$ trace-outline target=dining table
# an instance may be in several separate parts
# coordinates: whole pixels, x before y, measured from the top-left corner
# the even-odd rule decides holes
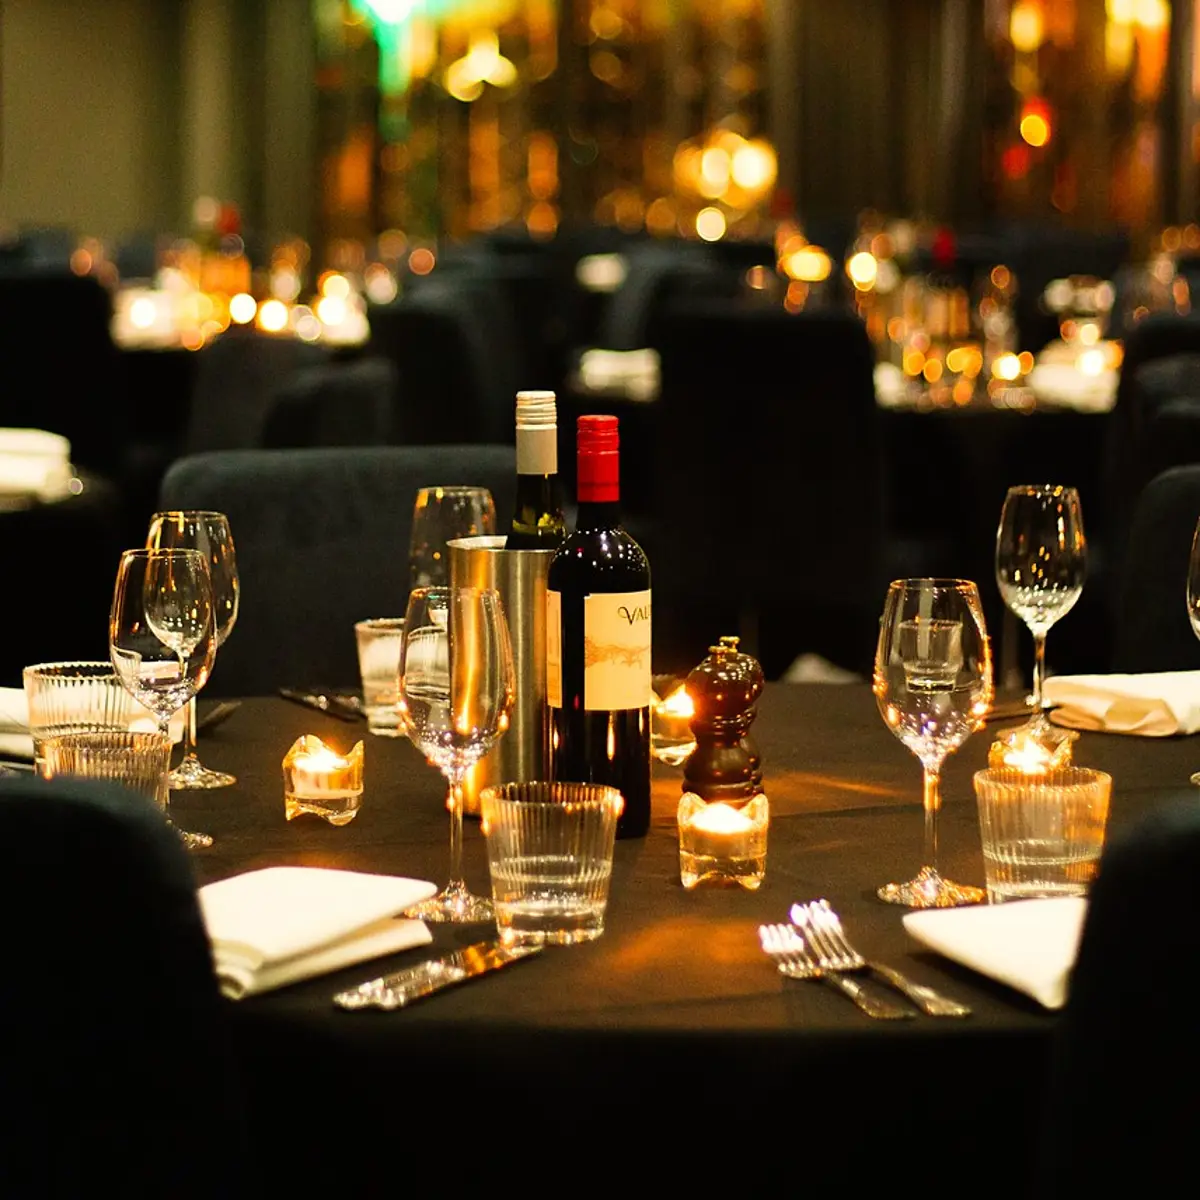
[[[496,934],[493,926],[431,924],[433,943],[224,1005],[257,1169],[279,1194],[337,1190],[343,1197],[383,1194],[427,1164],[446,1191],[472,1184],[539,1191],[654,1181],[707,1195],[730,1186],[752,1196],[783,1180],[800,1185],[884,1178],[892,1188],[956,1186],[964,1195],[1031,1195],[1013,1180],[1034,1178],[1048,1120],[1043,1103],[1054,1034],[1062,1016],[1024,994],[922,948],[901,924],[906,909],[880,902],[875,889],[922,865],[921,766],[885,726],[869,686],[768,683],[750,733],[760,752],[771,818],[765,877],[760,888],[680,884],[676,817],[683,772],[655,762],[649,834],[617,842],[604,933],[594,941],[555,948],[400,1010],[343,1011],[332,1003],[335,991]],[[412,745],[277,697],[246,698],[200,745],[205,764],[237,775],[231,788],[171,794],[179,823],[211,832],[214,845],[191,856],[199,885],[270,865],[316,866],[444,881],[449,859],[444,780]],[[968,1017],[873,1021],[831,986],[783,977],[759,947],[758,925],[787,919],[791,903],[828,898],[859,950],[970,1005]],[[1194,740],[1084,732],[1075,744],[1075,761],[1113,775],[1109,836],[1188,787],[1198,756]],[[281,762],[293,740],[313,732],[340,750],[365,742],[363,803],[353,822],[338,828],[312,815],[285,820]],[[986,765],[989,744],[1011,721],[979,729],[944,765],[939,866],[965,884],[985,882],[972,773]],[[468,885],[487,891],[486,845],[478,821],[468,818],[463,861]]]

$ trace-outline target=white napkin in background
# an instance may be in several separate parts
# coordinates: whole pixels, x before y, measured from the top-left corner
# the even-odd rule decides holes
[[[276,867],[247,872],[200,888],[200,905],[213,950],[214,963],[222,993],[233,1000],[257,994],[368,959],[430,942],[433,938],[424,922],[395,918],[395,914],[437,893],[434,883],[406,878],[321,868]]]
[[[1047,1008],[1060,1009],[1067,1000],[1070,970],[1074,965],[1087,906],[1084,896],[1008,901],[1001,904],[910,912],[901,919],[906,931],[918,941],[949,958],[1027,994]]]
[[[23,688],[2,687],[0,691],[0,756],[18,759],[33,760],[33,741],[28,732],[28,706]],[[130,729],[136,731],[152,731],[157,728],[157,722],[148,709],[135,700],[133,703],[136,715],[130,720]],[[184,736],[186,720],[186,710],[181,709],[171,718],[170,729],[173,742],[179,743]]]
[[[1052,676],[1043,684],[1046,703],[1060,706],[1050,715],[1054,723],[1072,728],[1151,736],[1190,734],[1200,730],[1200,670],[1133,674]]]

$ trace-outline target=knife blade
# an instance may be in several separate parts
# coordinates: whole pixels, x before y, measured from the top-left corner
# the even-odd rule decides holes
[[[499,941],[477,943],[463,949],[400,971],[368,981],[333,997],[334,1004],[346,1010],[357,1010],[372,1007],[388,1010],[404,1007],[427,996],[541,952],[543,945],[506,945]]]
[[[332,695],[289,688],[279,688],[278,693],[281,697],[345,721],[354,722],[361,720],[366,715],[348,701]]]

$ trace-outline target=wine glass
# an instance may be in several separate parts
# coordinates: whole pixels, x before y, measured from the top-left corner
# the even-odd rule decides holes
[[[1198,521],[1193,538],[1189,561],[1186,596],[1188,614],[1193,632],[1200,638],[1200,521]],[[1193,784],[1200,785],[1200,770],[1191,775],[1190,780]]]
[[[946,907],[981,902],[986,896],[984,889],[950,882],[938,873],[937,817],[941,807],[940,770],[946,756],[958,748],[982,724],[993,698],[992,660],[976,583],[955,579],[908,579],[891,582],[883,611],[872,685],[886,725],[919,759],[923,767],[924,862],[915,877],[904,883],[889,883],[878,890],[879,899],[916,908]]]
[[[207,559],[212,583],[216,645],[218,649],[223,645],[235,625],[238,613],[240,589],[234,544],[226,514],[204,510],[172,510],[157,512],[151,517],[146,546],[153,548],[192,548],[200,550]],[[208,768],[200,762],[196,747],[196,701],[194,695],[187,703],[183,759],[168,776],[170,787],[177,789],[198,788],[207,789],[228,786],[236,782],[235,776]]]
[[[1086,572],[1086,544],[1079,497],[1076,489],[1057,485],[1022,485],[1009,488],[1002,510],[996,541],[995,562],[998,587],[1006,606],[1025,623],[1033,636],[1035,651],[1033,678],[1033,711],[1029,726],[1045,732],[1051,730],[1044,708],[1045,644],[1048,629],[1073,608],[1081,595]]]
[[[160,731],[169,735],[171,715],[186,704],[206,682],[212,668],[216,647],[211,579],[206,554],[194,548],[143,549],[124,550],[118,567],[109,622],[110,660],[125,689],[153,713]],[[176,828],[189,848],[211,847],[212,837]]]
[[[408,603],[399,665],[398,706],[405,732],[430,763],[440,768],[448,783],[447,807],[451,813],[450,879],[438,894],[410,911],[408,915],[439,922],[474,922],[494,919],[491,900],[471,894],[462,878],[463,778],[506,730],[515,696],[514,669],[508,625],[498,593],[494,589],[423,587],[414,589]]]
[[[495,534],[496,515],[493,497],[488,489],[475,486],[429,486],[418,489],[414,506],[409,558],[411,588],[434,586],[448,586],[450,581],[447,541],[457,538]]]

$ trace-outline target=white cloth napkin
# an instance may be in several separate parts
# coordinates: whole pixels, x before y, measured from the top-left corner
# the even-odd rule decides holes
[[[435,894],[437,885],[421,880],[322,868],[276,867],[247,872],[200,888],[199,902],[213,951],[214,964],[222,993],[233,1000],[264,992],[375,957],[431,942],[431,933],[422,921],[396,918],[396,914]]]
[[[0,428],[0,495],[45,500],[57,499],[67,494],[71,477],[69,441],[60,435],[43,430],[16,428]]]
[[[0,756],[16,759],[32,760],[34,756],[33,741],[28,731],[28,706],[24,688],[0,688]],[[152,731],[157,728],[157,723],[148,709],[134,699],[133,706],[135,713],[130,722],[130,729],[137,731]],[[179,743],[185,735],[186,711],[181,709],[171,718],[170,729],[173,742]]]
[[[1099,413],[1110,411],[1115,406],[1118,371],[1106,370],[1097,375],[1087,374],[1071,364],[1039,362],[1029,373],[1028,381],[1039,403],[1073,409],[1080,412]]]
[[[1058,1009],[1066,1003],[1070,972],[1074,964],[1088,902],[1083,896],[1009,901],[1001,904],[910,912],[901,919],[908,933],[918,941],[949,958],[1027,994],[1047,1008]]]
[[[1044,684],[1044,696],[1047,704],[1058,705],[1050,718],[1056,723],[1072,728],[1152,736],[1195,733],[1200,727],[1200,670],[1155,673],[1061,676],[1050,677]]]

